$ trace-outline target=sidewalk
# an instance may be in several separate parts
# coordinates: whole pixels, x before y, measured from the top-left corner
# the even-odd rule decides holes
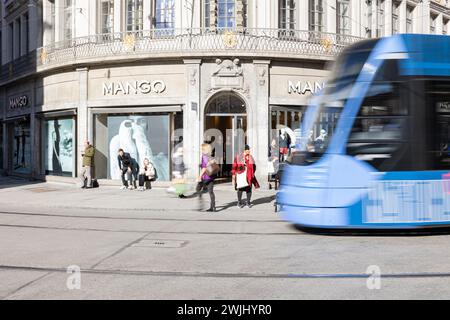
[[[76,210],[77,212],[98,210],[105,211],[123,211],[171,213],[191,211],[198,212],[200,203],[197,198],[187,199],[180,199],[169,193],[163,188],[156,188],[142,192],[135,190],[122,190],[116,186],[101,186],[96,189],[81,189],[71,184],[51,182],[40,182],[8,177],[0,177],[0,210],[21,210],[28,211],[37,209],[44,211],[55,209],[61,209]],[[230,184],[220,184],[215,186],[217,208],[219,212],[227,212],[240,211],[236,206],[236,193]],[[261,212],[274,212],[273,204],[275,195],[275,191],[254,190],[252,202],[256,205],[250,210]],[[204,193],[202,206],[206,208],[209,204],[209,195]],[[189,195],[193,193],[194,185],[190,185]]]

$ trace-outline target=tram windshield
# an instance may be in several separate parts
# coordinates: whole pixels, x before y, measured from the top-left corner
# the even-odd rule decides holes
[[[304,125],[301,141],[298,147],[298,152],[293,153],[290,163],[305,165],[313,163],[322,157],[326,151],[329,143],[335,131],[341,113],[355,82],[359,75],[371,52],[378,40],[369,40],[360,43],[357,45],[345,50],[339,57],[335,63],[330,77],[320,99],[318,107],[309,111],[313,120],[306,123]]]

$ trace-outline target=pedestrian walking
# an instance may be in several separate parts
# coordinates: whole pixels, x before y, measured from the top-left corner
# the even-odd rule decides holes
[[[173,156],[173,166],[172,170],[173,180],[173,185],[170,189],[180,198],[186,198],[185,193],[187,189],[186,186],[185,176],[186,168],[184,162],[183,151],[183,147],[178,147]]]
[[[125,190],[127,188],[131,190],[133,189],[133,162],[131,157],[129,153],[126,153],[123,149],[119,149],[118,152],[118,161],[120,173],[122,181],[122,185],[121,189]]]
[[[219,169],[219,167],[215,161],[211,156],[212,152],[211,146],[208,144],[202,144],[201,148],[202,152],[201,161],[201,169],[200,174],[197,179],[196,193],[200,200],[205,189],[209,193],[210,199],[210,207],[206,212],[216,212],[215,200],[214,187],[214,180],[217,173]]]
[[[92,176],[94,163],[95,149],[90,143],[91,142],[87,141],[85,143],[85,148],[83,153],[82,154],[82,167],[81,171],[79,175],[80,179],[80,187],[83,188],[91,189],[92,187]]]
[[[260,187],[255,175],[256,170],[256,166],[255,161],[250,151],[250,147],[246,145],[243,153],[236,155],[233,163],[232,170],[232,181],[234,186],[237,191],[238,203],[238,207],[242,208],[245,206],[242,202],[242,198],[244,191],[246,194],[246,203],[247,207],[251,208],[252,206],[251,202],[252,190],[253,185],[256,189]]]

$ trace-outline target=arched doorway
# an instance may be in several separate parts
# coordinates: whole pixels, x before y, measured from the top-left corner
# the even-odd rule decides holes
[[[213,148],[213,155],[220,164],[221,168],[219,175],[220,178],[227,178],[231,177],[231,169],[234,157],[237,153],[242,152],[247,141],[246,135],[247,127],[247,116],[246,105],[242,98],[235,94],[229,92],[215,95],[208,103],[205,109],[204,141],[211,144]]]

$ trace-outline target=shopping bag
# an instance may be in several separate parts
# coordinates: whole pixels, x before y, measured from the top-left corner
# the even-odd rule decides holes
[[[236,188],[239,189],[245,188],[249,186],[247,179],[247,168],[245,168],[245,170],[241,173],[237,173],[236,176]]]

